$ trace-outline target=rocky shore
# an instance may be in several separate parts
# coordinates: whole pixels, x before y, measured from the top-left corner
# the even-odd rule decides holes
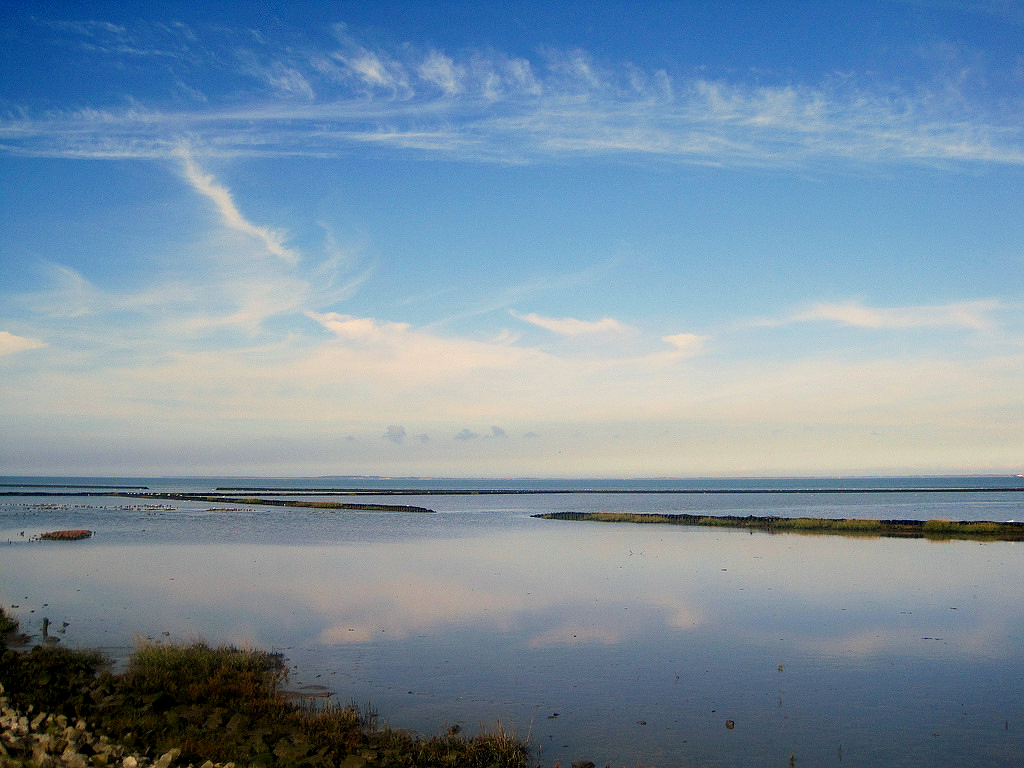
[[[124,747],[90,731],[85,721],[80,719],[72,725],[65,715],[55,715],[42,712],[21,712],[9,702],[0,683],[0,762],[2,768],[28,766],[35,768],[173,768],[182,751],[174,748],[154,760],[131,752]],[[208,761],[200,768],[233,768],[233,764],[221,765]]]

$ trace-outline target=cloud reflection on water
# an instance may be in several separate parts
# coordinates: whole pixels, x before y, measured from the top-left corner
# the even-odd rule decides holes
[[[839,742],[858,765],[890,766],[897,755],[914,754],[917,764],[967,764],[977,748],[1014,735],[995,728],[1021,710],[1017,668],[1024,628],[1024,547],[1011,544],[799,536],[658,526],[563,523],[518,517],[429,516],[415,519],[341,515],[309,518],[296,532],[284,527],[293,517],[260,516],[259,543],[219,542],[208,521],[190,534],[180,517],[146,518],[147,531],[162,525],[182,533],[161,534],[160,543],[103,543],[110,533],[71,546],[41,542],[4,546],[0,600],[23,604],[18,614],[28,623],[70,621],[64,642],[123,652],[136,635],[283,649],[300,683],[328,680],[342,700],[370,701],[400,726],[432,731],[443,717],[469,726],[499,718],[544,743],[547,763],[600,754],[614,764],[729,764],[728,759],[800,751],[810,764],[825,764]],[[929,735],[940,730],[950,738],[940,746]],[[726,717],[738,723],[734,732],[722,727]]]
[[[646,643],[652,636],[691,635],[736,645],[758,644],[777,636],[814,654],[839,657],[936,653],[921,637],[940,637],[946,653],[1010,653],[1009,637],[1022,625],[1021,611],[1012,610],[1022,587],[1021,549],[1011,544],[935,543],[917,540],[858,540],[622,526],[552,524],[514,530],[496,529],[471,538],[362,541],[322,546],[174,544],[79,548],[71,558],[52,548],[43,562],[28,558],[16,568],[54,604],[66,603],[74,613],[126,610],[156,628],[237,640],[240,627],[255,644],[351,644],[466,631],[507,636],[527,648]],[[85,593],[69,591],[70,584],[87,587]]]

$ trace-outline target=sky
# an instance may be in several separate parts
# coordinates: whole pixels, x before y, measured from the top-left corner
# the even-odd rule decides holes
[[[40,3],[9,0],[0,29],[0,474],[541,477],[799,476],[1020,473],[1024,465],[1024,5],[1010,0],[723,3],[528,2]]]

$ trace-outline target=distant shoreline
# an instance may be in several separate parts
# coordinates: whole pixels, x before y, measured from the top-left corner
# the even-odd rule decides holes
[[[361,488],[322,488],[218,487],[215,491],[226,493],[248,493],[257,492],[272,495],[315,495],[338,494],[365,495],[526,495],[549,494],[779,494],[938,493],[1024,492],[1024,487],[1005,486],[995,487],[933,487],[921,488],[899,487],[873,488],[774,488],[752,489],[739,488],[711,489],[691,488],[669,489],[628,489],[624,488],[608,489],[508,489],[383,489]]]
[[[75,488],[108,489],[143,490],[148,490],[148,486],[105,485],[83,484],[56,484],[0,483],[0,487],[29,488]]]
[[[1024,486],[909,487],[905,486],[872,487],[726,488],[506,488],[393,488],[341,487],[318,488],[314,487],[227,486],[216,487],[212,492],[194,492],[151,491],[147,486],[25,484],[0,483],[0,488],[55,489],[89,489],[72,491],[47,490],[0,491],[0,496],[68,496],[75,497],[102,496],[233,501],[240,501],[238,494],[259,494],[263,497],[340,495],[345,496],[442,496],[507,495],[769,495],[940,494],[1024,493]],[[282,504],[267,499],[266,504]],[[297,501],[293,506],[304,506]]]

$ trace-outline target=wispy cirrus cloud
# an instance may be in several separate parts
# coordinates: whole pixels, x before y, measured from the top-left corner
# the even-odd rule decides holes
[[[452,58],[437,51],[431,51],[418,67],[418,74],[423,80],[436,86],[447,96],[454,96],[461,92],[465,76],[460,65],[456,64]]]
[[[318,61],[317,66],[323,73],[340,77],[352,77],[369,88],[385,88],[395,92],[399,91],[406,92],[409,87],[407,78],[403,69],[392,64],[389,59],[382,58],[379,54],[367,50],[363,50],[352,56],[345,56],[338,54],[331,56],[341,63],[340,67],[329,60],[322,59]]]
[[[226,155],[339,157],[359,144],[475,162],[527,163],[596,156],[721,165],[801,166],[839,159],[860,164],[911,163],[951,163],[1024,164],[1024,100],[985,95],[982,74],[975,89],[958,73],[907,89],[869,74],[822,78],[815,82],[764,82],[602,61],[582,50],[546,50],[532,60],[484,49],[454,54],[402,45],[390,50],[365,46],[342,27],[336,34],[337,46],[311,46],[301,54],[265,38],[223,32],[221,38],[196,39],[170,27],[146,42],[151,48],[161,41],[178,60],[175,85],[204,96],[188,108],[158,95],[146,99],[129,93],[131,108],[97,104],[62,113],[22,105],[0,121],[0,151],[38,155],[113,157],[152,157],[175,152],[180,135],[196,136],[213,151]],[[235,89],[217,94],[204,87],[204,72],[211,66],[222,67],[224,46],[230,46],[237,68]],[[128,31],[87,25],[77,36],[90,40],[100,33],[124,45]],[[114,63],[128,55],[112,45],[92,51]],[[243,40],[249,55],[237,53]],[[254,77],[264,88],[251,90]]]

